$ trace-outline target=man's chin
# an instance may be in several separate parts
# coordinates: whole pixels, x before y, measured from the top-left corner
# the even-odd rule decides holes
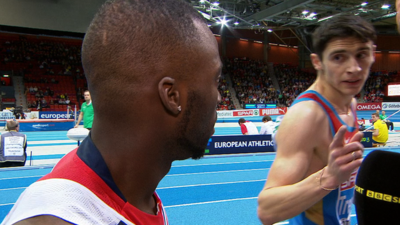
[[[204,156],[200,156],[192,157],[191,159],[195,160],[199,160],[205,156],[203,155]]]
[[[200,152],[200,150],[193,152],[192,156],[191,157],[192,159],[197,160],[202,158],[205,154],[205,149],[201,150]]]

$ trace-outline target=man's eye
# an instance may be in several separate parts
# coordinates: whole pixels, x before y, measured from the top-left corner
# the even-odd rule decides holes
[[[338,61],[342,60],[343,57],[341,55],[337,55],[332,58],[336,61]]]
[[[368,55],[365,53],[360,53],[357,55],[358,56],[356,57],[361,59],[366,57]]]

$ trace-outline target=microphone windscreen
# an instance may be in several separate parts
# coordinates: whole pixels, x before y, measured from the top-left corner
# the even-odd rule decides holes
[[[356,209],[358,224],[363,225],[394,224],[400,224],[400,181],[399,177],[400,171],[400,154],[398,153],[380,150],[375,150],[368,154],[364,159],[360,167],[356,180],[356,185],[354,199]]]

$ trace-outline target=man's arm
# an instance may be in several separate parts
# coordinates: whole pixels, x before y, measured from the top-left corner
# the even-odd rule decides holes
[[[348,146],[343,146],[345,129],[340,130],[336,136],[330,148],[330,157],[328,160],[328,164],[323,174],[321,169],[308,176],[310,166],[316,167],[316,165],[310,165],[314,156],[314,151],[323,138],[323,133],[319,127],[328,130],[328,121],[321,108],[314,103],[304,102],[294,106],[292,110],[286,115],[279,128],[277,136],[276,135],[278,148],[276,158],[269,173],[267,181],[264,188],[261,192],[258,199],[258,215],[263,224],[271,224],[294,217],[310,207],[331,192],[322,188],[330,189],[335,188],[340,184],[349,178],[354,169],[358,167],[361,163],[361,159],[352,161],[353,157],[350,152],[359,150],[363,146],[359,143],[352,143]],[[362,134],[358,134],[352,141],[356,142],[362,139]],[[357,158],[362,156],[362,150],[358,153]],[[314,126],[310,126],[310,121],[313,121]],[[297,131],[294,135],[293,130]]]
[[[372,135],[374,136],[378,136],[379,134],[379,129],[375,128],[374,129]]]
[[[316,182],[317,175],[312,175],[307,179],[303,180],[310,166],[314,150],[318,144],[316,141],[311,141],[310,137],[314,137],[319,136],[318,129],[324,126],[309,126],[311,120],[315,115],[312,110],[304,111],[301,110],[301,105],[305,105],[313,107],[319,107],[306,102],[293,106],[292,110],[287,113],[281,123],[276,138],[276,142],[278,147],[276,157],[268,175],[267,181],[258,198],[258,215],[263,224],[271,224],[296,216],[329,193],[319,188]],[[318,124],[323,123],[324,118],[319,115]],[[318,140],[318,138],[314,138],[311,140]],[[297,131],[295,134],[293,130]]]
[[[242,123],[240,126],[241,127],[241,131],[243,135],[248,135],[248,131],[246,126]]]
[[[27,136],[25,135],[24,149],[25,153],[26,152],[27,144]]]
[[[76,128],[78,127],[80,123],[83,118],[83,112],[81,111],[78,117],[78,119],[76,125],[73,127]]]

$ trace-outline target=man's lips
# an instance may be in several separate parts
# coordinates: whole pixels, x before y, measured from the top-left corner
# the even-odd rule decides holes
[[[358,80],[347,80],[342,82],[348,84],[351,85],[357,85],[361,83],[361,79],[356,79]]]

